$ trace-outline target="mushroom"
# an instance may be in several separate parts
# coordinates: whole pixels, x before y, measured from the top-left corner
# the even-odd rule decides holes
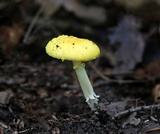
[[[95,110],[95,105],[96,103],[97,105],[99,96],[95,94],[95,93],[92,86],[87,74],[85,70],[85,64],[84,62],[92,60],[97,58],[100,54],[100,50],[98,46],[93,42],[89,40],[75,37],[73,36],[62,35],[55,38],[54,37],[51,41],[50,40],[46,46],[46,53],[50,56],[55,58],[60,59],[63,61],[65,60],[69,60],[73,62],[73,68],[75,71],[79,81],[81,87],[86,101],[92,110]]]

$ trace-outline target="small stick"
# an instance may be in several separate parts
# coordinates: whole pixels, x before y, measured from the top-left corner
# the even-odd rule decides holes
[[[160,104],[155,104],[157,105],[153,104],[155,105],[141,106],[137,107],[128,109],[128,110],[123,111],[116,114],[111,118],[113,119],[118,118],[126,114],[135,112],[143,110],[149,110],[153,108],[157,108],[160,107]]]
[[[143,82],[145,81],[140,80],[142,81],[134,80],[122,80],[110,79],[110,78],[105,76],[104,73],[101,72],[94,64],[90,63],[89,62],[90,67],[103,79],[108,83],[108,82],[113,83],[121,83],[119,84],[128,83],[132,83]]]
[[[29,28],[28,28],[23,40],[23,43],[27,43],[28,38],[30,34],[38,19],[43,10],[43,6],[41,6],[34,17],[30,25],[29,24]]]
[[[18,132],[19,134],[26,133],[29,131],[30,131],[34,128],[29,128]]]

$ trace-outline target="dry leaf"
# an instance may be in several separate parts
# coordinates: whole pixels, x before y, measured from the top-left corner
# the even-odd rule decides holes
[[[152,90],[152,95],[154,99],[154,102],[159,102],[160,100],[160,84],[157,84]]]
[[[105,22],[106,18],[106,14],[104,9],[102,7],[94,6],[86,7],[88,6],[83,5],[76,0],[65,0],[64,4],[63,6],[67,9],[65,10],[71,11],[78,17],[89,20],[91,20],[97,23],[101,23]]]
[[[123,101],[113,102],[112,102],[108,105],[106,107],[107,114],[111,116],[112,117],[116,114],[120,112],[125,110],[126,106],[127,106],[129,101],[131,100],[127,99]]]
[[[10,57],[12,54],[14,49],[18,43],[24,33],[24,27],[22,23],[18,22],[14,22],[11,26],[1,26],[0,29],[1,36],[0,39],[0,43],[1,43],[0,47],[3,51],[6,56]]]
[[[142,61],[142,56],[144,51],[145,45],[144,39],[142,35],[137,29],[137,21],[134,17],[130,16],[126,16],[113,31],[113,33],[109,36],[110,42],[110,43],[114,45],[116,44],[118,48],[117,49],[114,54],[115,57],[117,61],[117,65],[115,68],[116,71],[128,71],[134,69],[134,68],[137,64],[138,63]]]
[[[150,64],[146,65],[145,64],[145,68],[139,69],[136,70],[135,74],[140,78],[146,78],[152,80],[160,78],[160,60],[154,60],[156,61],[152,61]]]
[[[130,124],[136,126],[140,123],[140,119],[138,118],[136,118],[136,112],[135,112],[131,114],[130,115],[123,123],[122,125],[123,129],[127,124]]]
[[[72,12],[78,17],[84,19],[89,20],[94,22],[92,23],[104,23],[106,20],[106,13],[105,9],[99,6],[89,6],[89,7],[84,5],[78,2],[80,1],[77,0],[48,0],[44,1],[38,2],[44,6],[44,10],[43,11],[46,18],[50,18],[60,7],[64,7],[67,11]]]

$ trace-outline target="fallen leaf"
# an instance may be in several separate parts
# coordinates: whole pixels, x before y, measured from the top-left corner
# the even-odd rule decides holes
[[[127,106],[129,101],[131,100],[127,99],[123,101],[113,102],[110,103],[110,104],[106,106],[106,110],[107,114],[111,116],[112,117],[116,114],[120,112],[120,111],[124,111],[126,107]]]
[[[45,1],[41,1],[38,3],[43,5],[41,6],[44,6],[44,10],[43,11],[46,18],[50,18],[60,7],[64,7],[67,11],[72,12],[78,17],[83,19],[93,21],[93,23],[104,23],[106,21],[106,17],[107,18],[105,9],[99,6],[93,6],[95,5],[90,6],[86,6],[82,4],[77,0],[49,0]]]
[[[101,23],[105,22],[106,18],[106,14],[104,9],[102,7],[94,6],[87,6],[83,5],[76,0],[65,0],[64,4],[64,8],[65,6],[66,10],[71,11],[78,17],[88,20],[89,20],[93,21],[97,23]]]
[[[159,102],[160,100],[160,84],[157,84],[152,90],[152,95],[154,99],[154,102]]]
[[[160,78],[160,66],[159,68],[160,64],[160,60],[156,60],[152,62],[149,64],[144,66],[146,67],[138,69],[135,71],[136,76],[141,79],[145,79],[143,78],[153,80]]]
[[[135,125],[136,126],[140,123],[140,119],[135,117],[136,116],[136,112],[135,112],[131,114],[130,115],[123,123],[122,125],[123,129],[127,124]]]
[[[12,22],[14,23],[10,26],[4,25],[0,27],[0,34],[1,32],[0,43],[1,43],[0,47],[3,51],[6,56],[10,57],[12,54],[14,50],[14,49],[18,43],[24,33],[24,28],[22,23],[20,22]]]
[[[137,29],[138,25],[138,21],[134,17],[130,16],[126,16],[120,22],[118,26],[119,27],[114,28],[113,32],[109,37],[109,38],[111,45],[115,45],[116,44],[118,48],[117,49],[114,54],[115,58],[117,62],[117,65],[114,70],[117,71],[129,71],[133,69],[134,69],[137,64],[138,63],[142,61],[142,58],[145,46],[145,42],[143,36]]]

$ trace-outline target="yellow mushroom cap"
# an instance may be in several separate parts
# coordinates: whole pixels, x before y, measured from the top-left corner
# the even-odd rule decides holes
[[[75,37],[73,36],[62,35],[55,38],[54,37],[51,41],[50,40],[46,46],[46,53],[50,56],[55,58],[60,59],[63,61],[65,60],[78,61],[87,61],[95,59],[100,55],[100,50],[98,46],[96,44],[89,40]]]

